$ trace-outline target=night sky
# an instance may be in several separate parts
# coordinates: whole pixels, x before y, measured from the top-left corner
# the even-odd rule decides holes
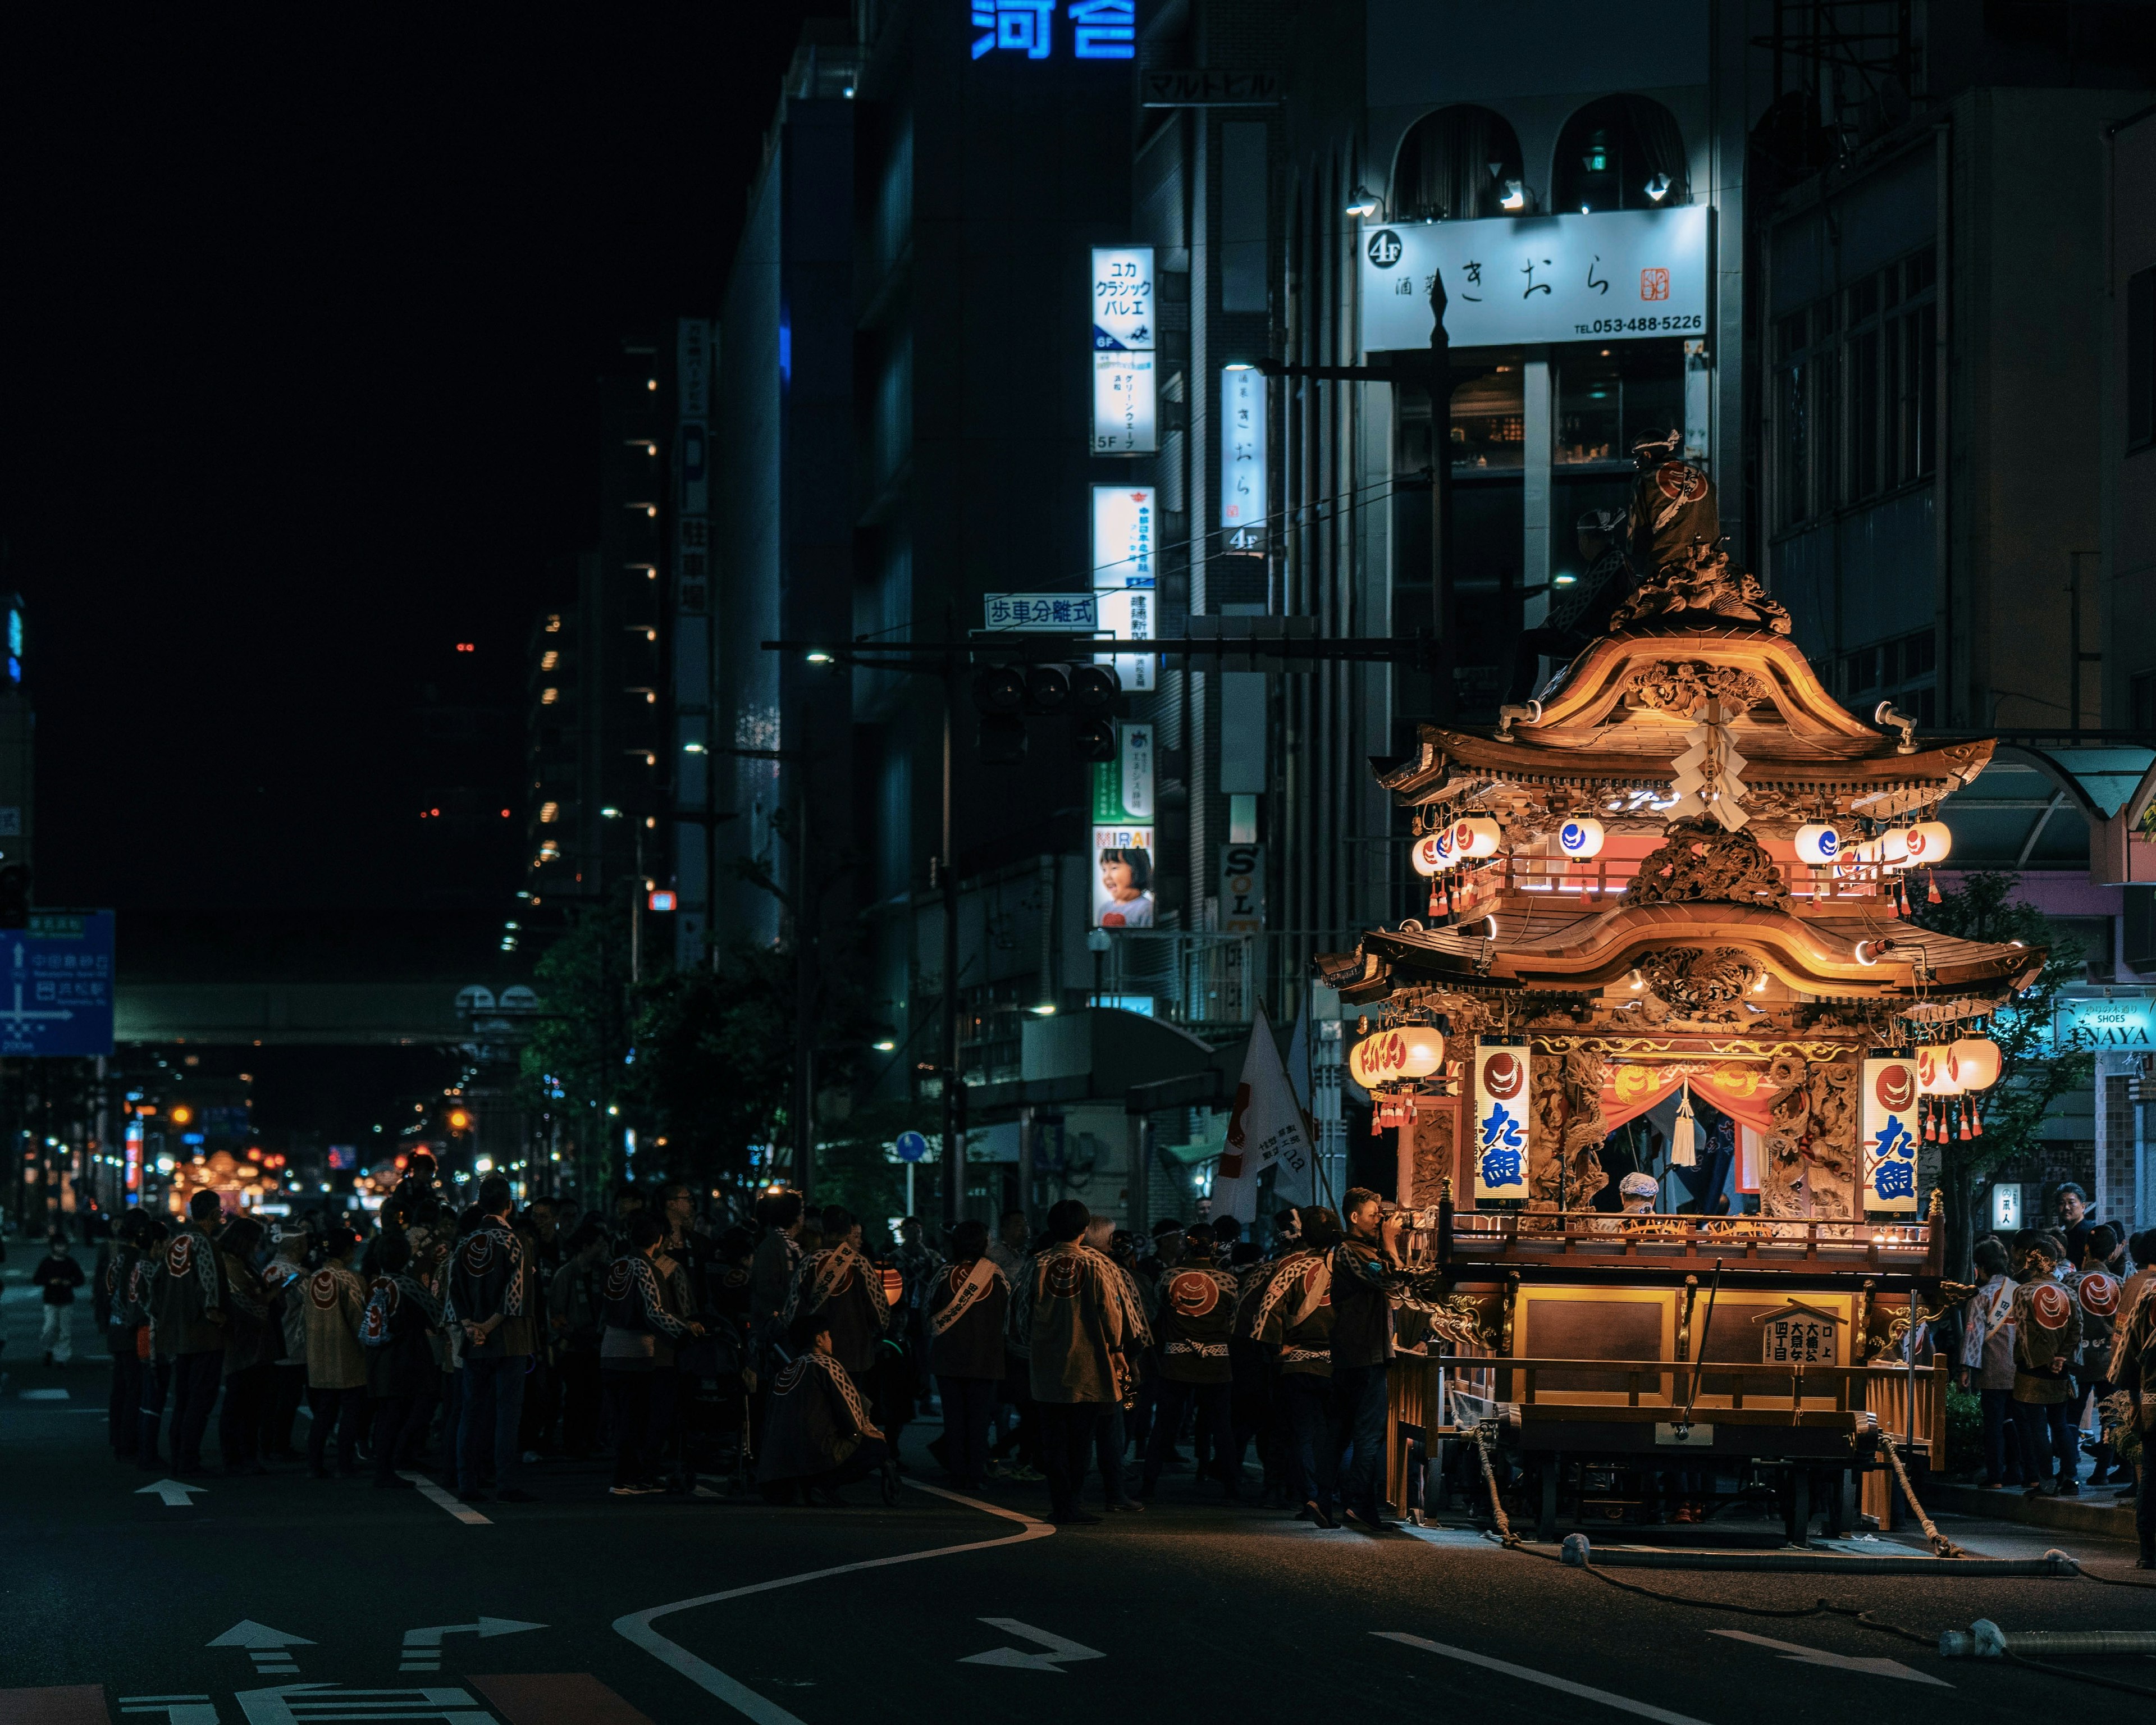
[[[447,875],[485,875],[491,903],[514,891],[518,846],[488,832],[444,849],[417,819],[433,788],[470,773],[421,739],[413,716],[426,701],[494,706],[521,726],[523,645],[535,612],[562,597],[596,511],[595,376],[619,336],[716,309],[778,85],[804,13],[843,9],[813,0],[585,8],[429,8],[334,16],[308,9],[61,8],[58,23],[18,8],[0,28],[1,182],[8,259],[0,358],[0,539],[28,613],[28,671],[38,711],[38,901],[176,908],[386,906],[438,901]]]

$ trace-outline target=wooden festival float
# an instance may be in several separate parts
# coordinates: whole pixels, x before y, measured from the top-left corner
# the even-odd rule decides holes
[[[1414,755],[1378,768],[1381,782],[1412,815],[1415,868],[1430,883],[1430,911],[1317,963],[1358,1034],[1350,1067],[1373,1095],[1373,1129],[1399,1132],[1400,1250],[1414,1266],[1429,1340],[1394,1368],[1390,1497],[1404,1507],[1409,1446],[1466,1436],[1520,1486],[1547,1539],[1563,1509],[1581,1525],[1653,1519],[1676,1497],[1778,1495],[1790,1535],[1801,1540],[1815,1502],[1840,1527],[1852,1475],[1866,1511],[1887,1519],[1892,1467],[1943,1456],[1947,1368],[1923,1327],[1964,1291],[1945,1281],[1940,1204],[1925,1146],[1982,1131],[1981,1092],[1999,1074],[1986,1020],[2041,968],[2040,950],[1969,942],[1920,929],[1909,919],[1951,841],[1938,809],[1986,765],[1989,740],[1928,744],[1883,704],[1876,729],[1839,706],[1790,639],[1788,615],[1708,547],[1645,582],[1540,703],[1507,710],[1494,731],[1423,726]],[[1756,1172],[1756,1214],[1611,1214],[1601,1150],[1613,1128],[1686,1091],[1736,1122]]]

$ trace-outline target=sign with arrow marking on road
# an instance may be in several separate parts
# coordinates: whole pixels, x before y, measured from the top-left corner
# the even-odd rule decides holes
[[[192,1507],[191,1493],[207,1491],[207,1487],[188,1484],[167,1478],[138,1488],[133,1495],[155,1495],[159,1497],[167,1507]]]
[[[428,1626],[407,1630],[403,1637],[400,1672],[439,1671],[442,1641],[449,1635],[471,1635],[482,1640],[516,1633],[546,1629],[547,1625],[518,1620],[491,1618],[482,1615],[475,1622],[459,1625]]]
[[[240,1622],[206,1645],[211,1648],[235,1648],[247,1651],[258,1674],[293,1675],[299,1671],[290,1648],[317,1645],[310,1640],[244,1619]]]
[[[1009,1618],[981,1618],[985,1625],[1043,1645],[1049,1651],[1032,1654],[1008,1645],[963,1658],[957,1662],[1060,1672],[1065,1663],[1104,1657],[1104,1653]]]

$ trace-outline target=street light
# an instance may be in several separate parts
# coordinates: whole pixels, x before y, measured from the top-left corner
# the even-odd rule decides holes
[[[1344,210],[1346,214],[1368,220],[1377,216],[1381,208],[1380,199],[1359,182]]]
[[[814,665],[828,665],[834,662],[834,656],[829,652],[820,649],[815,649],[808,652],[806,655],[807,662]]]

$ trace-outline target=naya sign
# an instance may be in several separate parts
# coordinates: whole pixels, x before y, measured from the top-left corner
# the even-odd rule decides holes
[[[2144,997],[2108,999],[2071,999],[2060,1002],[2054,1020],[2055,1042],[2077,1049],[2156,1049],[2156,1037],[2152,1037],[2152,1003]]]

